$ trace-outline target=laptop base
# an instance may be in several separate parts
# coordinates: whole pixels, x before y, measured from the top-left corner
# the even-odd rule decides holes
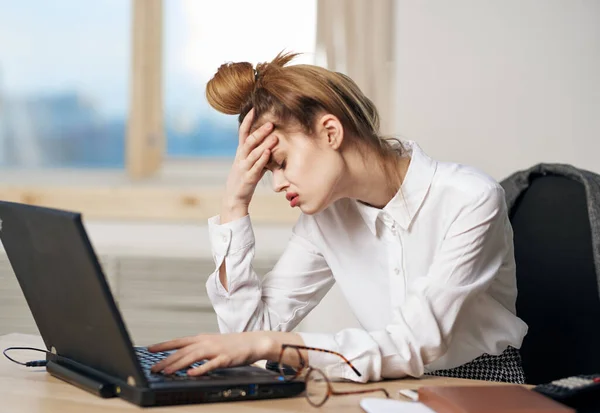
[[[124,383],[115,383],[114,378],[104,377],[103,373],[92,369],[79,363],[54,355],[49,358],[46,367],[48,373],[57,378],[95,395],[104,398],[119,397],[143,407],[172,405],[194,403],[210,403],[230,401],[259,400],[285,398],[300,395],[305,389],[304,383],[300,381],[292,383],[271,384],[264,386],[249,383],[234,385],[224,383],[202,389],[191,387],[174,390],[171,385],[164,383],[156,385],[153,390],[136,388]]]
[[[59,379],[69,383],[81,389],[103,398],[110,398],[118,396],[116,385],[93,375],[85,373],[76,369],[59,364],[49,359],[45,369],[53,376]]]

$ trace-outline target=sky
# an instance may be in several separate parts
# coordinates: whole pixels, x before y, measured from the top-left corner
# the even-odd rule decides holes
[[[187,0],[164,0],[166,10],[165,23],[166,28],[165,69],[166,74],[165,95],[168,113],[181,117],[184,124],[187,118],[193,118],[196,113],[207,110],[208,105],[204,97],[204,86],[222,63],[230,61],[248,61],[254,64],[272,60],[280,51],[284,50],[307,53],[294,61],[298,63],[313,63],[316,38],[316,0],[229,0],[209,1]],[[221,119],[227,123],[229,117],[215,115],[215,119]]]
[[[75,90],[95,103],[101,113],[107,116],[121,116],[127,112],[131,19],[130,1],[125,0],[0,0],[0,93],[13,97],[58,93]],[[216,71],[219,65],[227,61],[249,61],[253,63],[271,60],[280,50],[308,53],[295,61],[299,63],[314,61],[316,13],[316,0],[162,0],[165,9],[164,32],[164,95],[167,115],[176,117],[184,123],[206,108],[204,85]]]

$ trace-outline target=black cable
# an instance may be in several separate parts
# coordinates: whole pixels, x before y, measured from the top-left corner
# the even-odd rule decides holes
[[[43,367],[47,365],[47,360],[37,360],[26,362],[24,363],[14,359],[7,355],[7,351],[18,350],[26,350],[42,352],[46,354],[51,354],[49,351],[37,348],[29,347],[10,347],[3,350],[3,353],[6,358],[15,363],[28,367]]]

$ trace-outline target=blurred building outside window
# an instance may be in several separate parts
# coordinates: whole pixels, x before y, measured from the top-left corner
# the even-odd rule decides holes
[[[131,2],[120,0],[98,0],[91,2],[76,0],[59,0],[51,2],[36,0],[0,0],[0,168],[34,169],[62,167],[71,168],[124,168],[124,147],[128,105],[128,83],[130,60]]]

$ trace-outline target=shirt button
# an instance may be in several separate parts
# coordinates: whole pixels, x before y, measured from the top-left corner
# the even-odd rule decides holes
[[[398,268],[394,268],[394,270],[393,270],[396,275],[399,275],[400,274],[400,270]]]
[[[228,240],[226,235],[222,235],[222,241],[225,243],[227,243]]]

